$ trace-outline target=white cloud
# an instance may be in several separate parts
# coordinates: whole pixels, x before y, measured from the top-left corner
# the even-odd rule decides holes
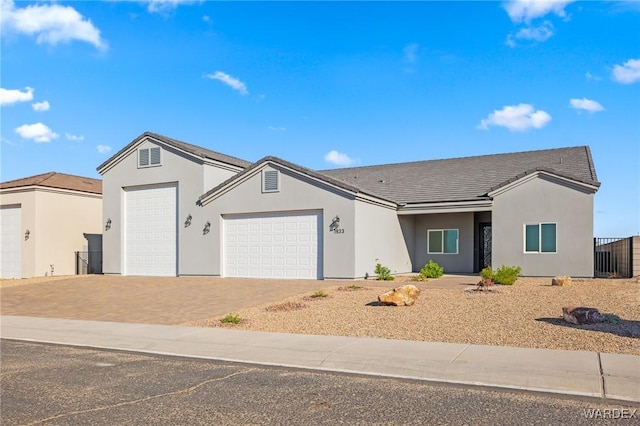
[[[8,89],[0,88],[0,105],[11,105],[20,102],[27,102],[33,100],[33,93],[34,89],[30,87],[26,87],[24,92],[17,89]]]
[[[494,110],[487,118],[482,120],[478,126],[479,129],[487,130],[491,126],[498,126],[505,127],[511,131],[526,131],[533,128],[538,129],[542,128],[551,121],[551,117],[547,112],[540,110],[536,111],[532,105],[528,104],[521,104],[512,106],[506,106],[501,110]]]
[[[47,43],[55,46],[59,43],[77,40],[89,43],[100,49],[104,49],[108,46],[100,36],[100,30],[96,28],[90,20],[85,18],[72,7],[55,4],[45,4],[37,3],[21,8],[16,7],[13,0],[1,0],[1,24],[3,32],[14,32],[34,36],[38,44]]]
[[[550,21],[545,21],[540,25],[536,27],[533,26],[520,29],[516,34],[515,37],[519,39],[532,40],[541,42],[545,41],[551,37],[554,33],[554,28]]]
[[[84,140],[84,136],[80,135],[76,135],[68,133],[65,133],[66,140],[75,141],[79,142]]]
[[[96,148],[99,154],[108,154],[113,149],[109,146],[100,144],[96,146]]]
[[[631,59],[621,65],[615,65],[612,71],[611,78],[617,82],[624,84],[630,84],[635,82],[640,81],[640,59]]]
[[[595,75],[589,72],[588,71],[585,75],[585,77],[587,80],[588,81],[600,81],[601,79],[601,77]]]
[[[211,74],[207,74],[207,77],[211,79],[218,80],[229,86],[243,95],[247,95],[248,91],[245,84],[241,81],[225,73],[220,71],[216,71],[215,73]]]
[[[409,63],[414,63],[417,59],[417,52],[419,48],[419,44],[415,43],[413,43],[404,47],[403,52],[405,61]]]
[[[32,139],[34,142],[39,143],[49,142],[54,139],[58,139],[59,135],[51,130],[49,127],[40,122],[28,125],[26,124],[16,128],[15,131],[18,135],[25,139]]]
[[[284,132],[287,131],[287,128],[282,126],[268,126],[268,129],[272,131],[280,132]]]
[[[33,103],[32,106],[33,110],[35,111],[42,112],[50,110],[50,106],[49,102],[45,100],[45,101]]]
[[[522,22],[529,23],[534,19],[542,17],[550,13],[554,13],[558,16],[563,18],[567,16],[566,11],[564,10],[567,5],[574,2],[576,0],[514,0],[503,3],[503,7],[508,14],[513,23],[518,23]]]
[[[580,110],[584,110],[592,113],[605,110],[604,108],[599,102],[585,98],[579,99],[575,98],[570,100],[570,106],[575,109]]]
[[[354,164],[355,160],[351,159],[347,154],[341,153],[335,150],[333,150],[324,155],[324,160],[329,163],[340,166],[348,166]]]
[[[165,13],[171,10],[176,8],[180,5],[183,5],[197,3],[199,3],[203,0],[147,0],[148,6],[148,11],[152,13]]]

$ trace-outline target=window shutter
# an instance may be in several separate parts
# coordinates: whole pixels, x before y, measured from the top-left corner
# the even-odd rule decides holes
[[[150,148],[150,164],[152,165],[156,165],[160,164],[160,147],[153,147],[155,148]]]
[[[139,166],[141,167],[148,166],[149,164],[149,149],[140,149],[139,152]]]
[[[268,170],[263,172],[263,188],[264,192],[276,192],[279,190],[278,185],[278,171],[272,170]]]

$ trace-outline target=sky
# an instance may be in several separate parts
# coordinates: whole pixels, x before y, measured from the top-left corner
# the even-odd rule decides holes
[[[314,170],[589,145],[601,186],[595,197],[594,234],[601,237],[621,237],[640,234],[640,1],[499,1],[327,2],[229,2],[162,0],[138,1],[1,1],[0,100],[0,180],[5,181],[52,171],[99,178],[96,167],[147,130],[250,161],[273,155]]]

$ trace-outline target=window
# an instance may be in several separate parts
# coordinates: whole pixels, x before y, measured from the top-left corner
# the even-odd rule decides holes
[[[265,170],[262,174],[262,192],[279,192],[279,172],[276,170]]]
[[[427,239],[428,253],[439,254],[458,254],[458,229],[447,229],[445,230],[428,230],[427,235]]]
[[[525,253],[556,253],[556,223],[539,223],[537,224],[525,224]]]
[[[143,148],[138,151],[138,155],[139,167],[147,167],[161,165],[161,160],[160,147],[153,147],[151,148]]]

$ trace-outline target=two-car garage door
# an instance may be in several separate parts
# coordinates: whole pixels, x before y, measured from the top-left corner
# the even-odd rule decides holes
[[[0,208],[0,278],[22,278],[22,231],[21,206],[8,206]]]
[[[231,277],[322,279],[322,234],[319,229],[322,223],[322,212],[290,212],[253,215],[224,216],[223,253],[224,276]]]

